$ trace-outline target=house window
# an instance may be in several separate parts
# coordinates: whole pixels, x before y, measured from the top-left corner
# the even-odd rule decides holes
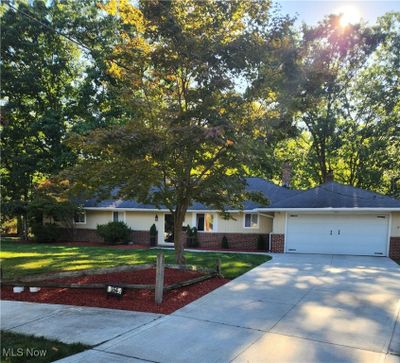
[[[114,222],[118,222],[120,220],[119,216],[119,212],[113,212],[113,220]]]
[[[77,224],[85,224],[86,222],[86,213],[83,211],[76,211],[74,217],[74,223]]]
[[[245,228],[257,228],[258,226],[258,214],[254,214],[249,213],[245,214],[244,225]]]
[[[203,214],[197,214],[197,227],[198,231],[203,231],[210,232],[214,230],[214,215],[210,213],[205,213]]]

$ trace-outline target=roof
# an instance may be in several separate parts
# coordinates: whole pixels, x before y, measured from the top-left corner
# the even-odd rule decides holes
[[[300,192],[297,190],[293,190],[279,186],[271,182],[261,178],[255,177],[246,178],[247,185],[246,190],[252,192],[260,192],[272,203],[274,203],[293,196]],[[134,200],[109,199],[100,201],[95,199],[91,199],[84,202],[84,208],[94,208],[137,209],[150,210],[159,209],[154,205],[140,203]],[[250,210],[261,207],[266,207],[265,205],[261,205],[253,201],[248,200],[243,203],[244,210]],[[194,202],[187,210],[209,210],[210,208],[200,203]],[[166,209],[165,207],[160,209]]]
[[[328,182],[302,192],[297,193],[293,196],[273,203],[267,209],[296,208],[306,209],[309,208],[400,208],[400,200],[376,193],[335,182]]]
[[[395,209],[400,208],[400,200],[376,193],[335,182],[328,182],[306,191],[294,190],[279,186],[271,182],[261,178],[255,177],[246,178],[247,185],[246,190],[252,192],[261,192],[271,203],[266,206],[247,199],[243,204],[243,210],[251,210],[259,208],[268,210],[285,209],[306,209],[329,208],[393,208]],[[115,209],[126,209],[155,210],[159,209],[154,205],[140,203],[134,200],[109,199],[100,201],[94,199],[84,202],[84,208]],[[210,208],[200,203],[193,203],[187,210],[210,210]]]

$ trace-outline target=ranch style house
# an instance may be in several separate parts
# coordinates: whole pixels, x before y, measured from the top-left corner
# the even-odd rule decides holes
[[[231,249],[253,250],[257,249],[257,239],[260,234],[267,240],[267,250],[277,253],[304,253],[388,256],[395,259],[400,259],[400,200],[332,181],[307,190],[295,190],[280,186],[261,178],[247,178],[247,190],[260,192],[270,201],[267,206],[260,205],[252,201],[246,201],[243,206],[243,210],[228,210],[232,218],[226,219],[219,211],[209,209],[203,205],[196,203],[189,207],[183,226],[197,227],[199,244],[203,248],[220,248],[223,235],[227,238]],[[83,211],[75,216],[73,241],[102,241],[96,231],[97,225],[115,221],[124,221],[132,230],[132,242],[139,244],[150,244],[149,228],[155,223],[158,231],[157,246],[172,246],[173,218],[168,209],[158,209],[151,205],[142,204],[132,200],[88,200],[83,205]],[[182,237],[186,244],[186,234],[182,232]]]

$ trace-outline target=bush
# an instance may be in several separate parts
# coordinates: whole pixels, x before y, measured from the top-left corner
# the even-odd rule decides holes
[[[126,223],[119,221],[118,222],[114,221],[115,222],[110,222],[106,224],[101,225],[97,225],[97,233],[103,238],[106,243],[116,244],[128,242],[130,238],[130,234],[132,231],[127,225]]]
[[[37,223],[32,225],[31,229],[35,239],[37,242],[48,243],[55,242],[57,239],[60,233],[60,228],[57,224],[53,223],[47,223],[45,224]]]
[[[229,249],[229,245],[227,237],[224,235],[221,242],[221,248],[224,249]]]
[[[190,226],[188,224],[186,228],[187,241],[187,245],[188,247],[192,247],[194,248],[199,247],[199,245],[197,229],[196,227],[190,228]]]
[[[267,250],[266,239],[265,240],[264,236],[260,235],[257,238],[257,249],[261,251],[265,251]]]
[[[198,238],[198,231],[196,227],[193,227],[192,230],[192,247],[196,247],[195,248],[200,246]]]
[[[153,224],[150,228],[150,245],[152,246],[156,246],[157,244],[157,238],[158,232],[155,224]]]

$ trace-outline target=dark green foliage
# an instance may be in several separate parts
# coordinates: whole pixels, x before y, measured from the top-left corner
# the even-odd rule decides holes
[[[189,224],[186,227],[186,241],[187,247],[192,247],[192,230]]]
[[[267,246],[265,237],[263,235],[259,235],[257,238],[257,249],[261,251],[265,251],[267,250]]]
[[[27,205],[32,198],[36,181],[58,172],[72,163],[74,157],[71,151],[63,142],[72,118],[71,106],[76,95],[73,84],[79,84],[79,52],[74,44],[47,28],[57,27],[55,19],[59,6],[47,6],[45,1],[13,2],[18,5],[19,12],[4,6],[1,17],[2,31],[1,30],[2,81],[0,98],[4,101],[2,108],[2,135],[1,139],[2,159],[1,178],[2,212],[9,213],[9,217],[26,217],[24,210],[16,209],[16,205]],[[21,235],[27,235],[27,222],[17,224]],[[33,14],[40,22],[34,21],[21,13]]]
[[[195,248],[200,246],[198,238],[198,232],[196,227],[193,227],[192,230],[192,247],[196,247]]]
[[[47,243],[56,242],[58,237],[60,233],[60,227],[55,223],[47,223],[43,224],[39,223],[36,223],[31,226],[31,230],[34,237],[35,241],[42,243]]]
[[[55,242],[60,232],[60,228],[61,226],[68,231],[71,236],[73,231],[73,221],[74,215],[78,208],[75,204],[69,201],[58,201],[52,195],[41,194],[37,193],[37,194],[27,208],[27,215],[30,229],[36,241],[41,242]]]
[[[377,19],[376,25],[372,27],[361,24],[348,25],[345,29],[338,25],[339,19],[336,15],[329,16],[312,26],[304,26],[297,40],[293,40],[293,47],[298,49],[290,53],[296,59],[289,67],[292,75],[287,83],[291,93],[286,97],[282,97],[285,87],[279,90],[277,95],[279,107],[291,106],[295,112],[292,119],[297,133],[286,136],[286,140],[281,140],[275,145],[273,162],[268,165],[269,158],[265,156],[263,165],[253,171],[270,178],[281,180],[283,162],[289,159],[293,168],[292,187],[303,189],[325,182],[330,176],[329,169],[333,170],[336,181],[394,196],[400,196],[400,185],[396,183],[400,177],[400,152],[399,111],[400,19],[400,12],[391,12]],[[266,91],[270,80],[268,76],[268,58],[262,66],[265,83],[260,85],[261,90]]]
[[[121,221],[115,221],[105,224],[101,225],[97,225],[97,233],[103,238],[106,243],[117,244],[125,243],[129,241],[130,237],[131,229],[127,225],[127,224]]]
[[[155,224],[153,224],[150,228],[150,235],[153,236],[157,236],[158,232]]]
[[[198,239],[198,232],[196,227],[190,228],[189,224],[186,229],[187,239],[187,246],[189,247],[196,248],[200,246]]]
[[[224,235],[221,242],[221,248],[224,249],[228,249],[230,248],[229,245],[227,237]]]
[[[152,246],[156,246],[157,244],[157,238],[158,232],[155,224],[153,224],[150,229],[150,245]]]

